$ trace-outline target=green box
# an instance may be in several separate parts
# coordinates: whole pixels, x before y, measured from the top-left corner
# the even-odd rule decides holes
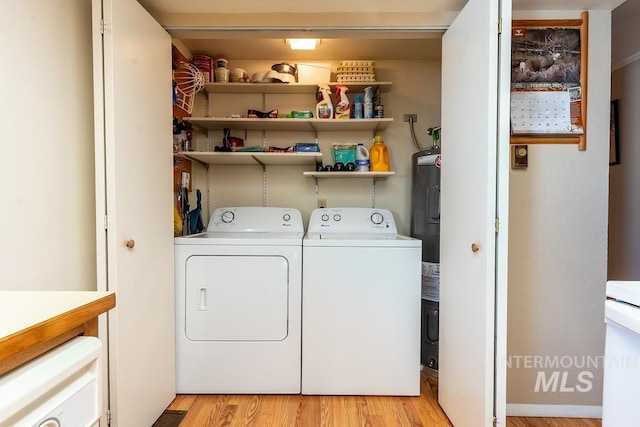
[[[345,165],[348,163],[355,163],[356,150],[357,144],[334,143],[332,146],[333,158],[334,164],[338,163],[342,163]]]

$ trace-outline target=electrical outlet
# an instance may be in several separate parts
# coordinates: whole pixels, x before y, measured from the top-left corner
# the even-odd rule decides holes
[[[326,208],[327,206],[327,199],[325,198],[321,198],[319,199],[318,200],[318,208]]]
[[[410,122],[416,123],[417,121],[417,114],[403,114],[403,122]]]

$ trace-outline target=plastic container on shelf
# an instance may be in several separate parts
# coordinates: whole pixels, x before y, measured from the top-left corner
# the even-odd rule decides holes
[[[356,148],[355,159],[356,171],[365,172],[369,171],[369,163],[370,165],[369,156],[369,150],[365,147],[363,143],[358,143]]]
[[[192,63],[202,72],[204,76],[205,82],[209,83],[214,81],[214,62],[212,58],[208,56],[204,55],[194,55],[192,59]]]
[[[370,170],[372,171],[383,172],[390,171],[390,166],[388,150],[386,146],[383,141],[382,136],[376,135],[372,146],[370,150]]]
[[[227,59],[223,58],[217,58],[215,61],[215,68],[227,68],[228,63]]]
[[[319,87],[319,92],[321,93],[321,97],[320,101],[316,104],[316,117],[324,119],[332,119],[334,116],[334,112],[333,105],[331,99],[331,92],[329,86],[322,83]]]
[[[362,119],[363,117],[363,100],[362,96],[358,95],[356,95],[354,99],[354,118],[357,119]]]
[[[337,93],[336,94],[337,99],[335,107],[335,119],[349,119],[351,109],[349,100],[347,96],[348,87],[343,85],[337,85],[335,88]]]
[[[364,89],[364,104],[363,102],[364,118],[369,119],[373,118],[374,96],[373,87],[369,86]]]
[[[224,83],[228,82],[229,80],[230,71],[226,68],[221,67],[217,67],[214,72],[215,80],[215,82],[219,82]]]
[[[376,94],[374,108],[374,112],[373,117],[377,119],[381,119],[384,118],[384,106],[383,106],[379,90],[380,89],[376,90]]]

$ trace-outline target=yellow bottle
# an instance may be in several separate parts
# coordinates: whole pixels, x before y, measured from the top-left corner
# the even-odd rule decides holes
[[[376,135],[372,146],[370,150],[370,171],[389,171],[390,169],[389,157],[387,148],[382,139],[381,135]]]

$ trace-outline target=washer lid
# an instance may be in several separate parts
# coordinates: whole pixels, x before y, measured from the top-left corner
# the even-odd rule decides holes
[[[640,307],[640,281],[608,281],[606,284],[606,296],[620,301]]]
[[[309,232],[303,241],[303,246],[308,247],[382,247],[386,248],[397,247],[421,248],[422,244],[421,240],[402,235],[352,233],[313,233]]]
[[[351,233],[329,232],[322,233],[314,232],[309,232],[306,237],[307,239],[332,240],[403,240],[408,238],[397,234],[381,233]]]

